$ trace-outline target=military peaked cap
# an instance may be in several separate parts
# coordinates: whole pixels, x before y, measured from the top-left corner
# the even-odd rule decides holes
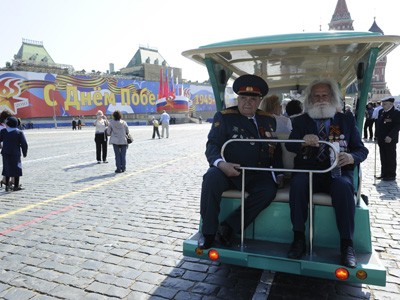
[[[233,86],[233,91],[237,94],[239,95],[256,96],[264,97],[268,93],[269,89],[268,85],[265,80],[258,76],[254,75],[247,74],[239,77],[234,81]]]
[[[385,101],[389,102],[393,102],[392,103],[396,100],[392,97],[387,97],[383,99],[382,98],[381,102],[387,102]]]

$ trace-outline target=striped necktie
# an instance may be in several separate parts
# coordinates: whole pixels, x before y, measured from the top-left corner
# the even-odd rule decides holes
[[[320,120],[318,131],[318,135],[320,139],[321,140],[325,141],[327,140],[327,136],[325,124],[325,120]],[[317,159],[321,162],[326,160],[328,156],[326,149],[326,144],[320,144],[317,155]]]

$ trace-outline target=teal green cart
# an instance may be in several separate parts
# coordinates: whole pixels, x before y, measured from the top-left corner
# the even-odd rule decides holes
[[[271,94],[282,94],[294,90],[302,90],[312,81],[320,77],[334,78],[338,83],[345,98],[348,86],[356,85],[358,91],[355,110],[357,127],[361,130],[364,119],[364,111],[368,98],[372,76],[376,61],[390,53],[400,42],[400,36],[387,36],[369,32],[338,31],[334,32],[303,33],[266,36],[229,41],[203,46],[197,49],[183,52],[183,55],[207,67],[215,98],[217,110],[225,108],[225,91],[230,81],[244,74],[254,74],[262,77],[268,82]],[[308,236],[310,243],[310,251],[302,260],[294,260],[286,257],[292,238],[292,230],[288,201],[289,187],[279,190],[274,202],[265,210],[256,219],[242,234],[237,236],[233,247],[216,247],[206,250],[197,249],[198,231],[183,243],[183,254],[190,257],[261,269],[356,283],[385,286],[386,282],[386,272],[371,244],[369,208],[361,196],[362,174],[360,169],[355,175],[356,226],[354,237],[354,245],[358,261],[358,268],[350,269],[339,265],[339,240],[334,213],[329,196],[324,194],[310,195],[310,215],[308,229]],[[244,201],[245,192],[230,190],[223,194],[220,217],[221,221]],[[285,153],[285,171],[293,171],[290,154]],[[280,138],[279,142],[286,142]]]

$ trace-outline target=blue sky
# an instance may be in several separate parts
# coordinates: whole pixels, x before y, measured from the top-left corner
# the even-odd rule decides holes
[[[201,82],[208,78],[205,68],[180,55],[183,51],[216,42],[246,37],[285,33],[319,31],[320,26],[326,32],[338,0],[304,0],[300,1],[286,0],[275,1],[257,0],[236,1],[224,0],[205,0],[195,1],[171,0],[1,0],[0,4],[3,28],[1,35],[2,45],[0,49],[0,65],[4,66],[18,52],[23,38],[42,42],[56,63],[73,65],[76,70],[93,70],[105,71],[109,69],[109,63],[114,63],[116,71],[126,66],[140,45],[157,48],[171,66],[183,68],[183,78]],[[387,35],[400,35],[400,26],[398,20],[398,11],[393,0],[346,0],[355,31],[367,31],[372,24],[375,16],[378,25]],[[386,70],[386,80],[393,95],[400,95],[400,84],[398,78],[400,67],[400,46],[388,56],[388,64]],[[223,12],[217,20],[213,19],[212,11]]]

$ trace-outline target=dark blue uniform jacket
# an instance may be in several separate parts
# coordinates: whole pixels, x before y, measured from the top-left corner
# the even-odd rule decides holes
[[[379,117],[376,124],[376,134],[379,144],[383,144],[386,136],[392,137],[392,143],[398,143],[399,132],[400,128],[400,112],[393,107],[389,111],[385,112],[381,109],[379,113]]]
[[[245,139],[264,139],[273,138],[276,127],[276,121],[274,117],[258,109],[255,116],[258,127],[258,131],[247,117],[240,114],[237,106],[222,111],[215,114],[212,126],[208,136],[208,140],[205,154],[211,167],[216,160],[221,158],[221,150],[224,143],[229,140],[242,138]],[[279,143],[257,143],[238,142],[229,144],[225,151],[224,155],[227,162],[237,163],[242,166],[253,167],[268,167],[273,166],[278,168],[282,168],[282,151]]]

